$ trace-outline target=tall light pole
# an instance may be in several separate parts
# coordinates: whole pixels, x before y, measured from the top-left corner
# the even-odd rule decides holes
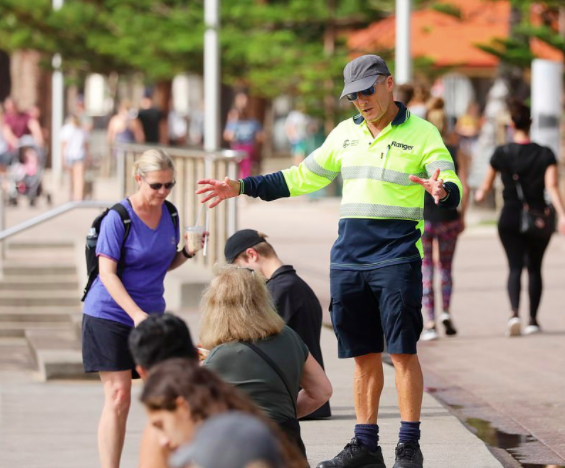
[[[219,36],[219,0],[205,0],[205,18],[204,63],[204,91],[205,103],[204,108],[205,112],[204,121],[204,149],[207,151],[214,151],[218,150],[220,145],[219,134],[219,104],[220,82]]]
[[[62,59],[60,54],[56,53],[53,57],[52,62],[53,67],[52,80],[52,111],[51,146],[51,156],[53,180],[56,185],[59,185],[62,173],[62,158],[60,150],[59,133],[63,123],[64,82],[61,70]],[[53,10],[58,10],[62,8],[64,0],[53,0],[52,4]]]
[[[411,8],[412,0],[396,0],[396,23],[395,66],[395,82],[398,84],[403,84],[412,80],[412,65],[411,42]]]
[[[559,160],[561,155],[561,119],[562,109],[561,105],[562,99],[562,87],[563,65],[561,62],[538,59],[534,59],[532,63],[532,79],[531,106],[532,116],[531,139],[537,143],[551,148]]]

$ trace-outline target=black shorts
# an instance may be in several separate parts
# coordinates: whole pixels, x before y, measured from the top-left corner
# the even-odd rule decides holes
[[[331,300],[330,312],[334,329],[338,340],[338,357],[345,358],[360,356],[371,353],[380,353],[384,351],[384,339],[386,339],[387,351],[392,354],[417,354],[416,345],[423,328],[423,320],[421,312],[422,302],[422,284],[421,261],[388,266],[378,269],[359,271],[330,270]]]
[[[112,320],[103,319],[97,318],[84,314],[82,325],[82,345],[83,365],[85,372],[116,371],[132,370],[132,379],[139,379],[139,375],[135,369],[135,364],[130,352],[128,342],[129,334],[133,328]]]

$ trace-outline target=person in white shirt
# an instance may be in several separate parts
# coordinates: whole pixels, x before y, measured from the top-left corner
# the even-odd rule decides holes
[[[78,116],[72,114],[60,131],[61,152],[63,159],[63,166],[69,170],[71,177],[71,199],[74,201],[81,201],[84,197],[84,188],[85,164],[88,153],[88,135],[82,126]]]

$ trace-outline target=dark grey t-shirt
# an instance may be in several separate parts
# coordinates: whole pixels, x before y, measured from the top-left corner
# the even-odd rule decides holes
[[[287,390],[281,379],[262,357],[244,344],[237,342],[233,342],[220,345],[214,348],[204,362],[204,366],[216,372],[221,378],[244,392],[272,419],[276,422],[281,422],[296,417],[293,405]],[[281,333],[254,343],[258,347],[276,363],[284,374],[291,388],[295,403],[299,390],[299,384],[305,362],[308,356],[309,352],[307,347],[297,333],[286,325]]]

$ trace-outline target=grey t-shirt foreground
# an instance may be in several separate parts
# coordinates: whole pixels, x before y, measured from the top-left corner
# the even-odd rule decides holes
[[[263,358],[247,346],[239,342],[231,342],[215,347],[203,363],[204,366],[216,372],[221,378],[244,392],[273,420],[279,423],[296,417],[293,405],[287,390],[282,380]],[[282,332],[254,343],[278,365],[285,376],[290,387],[295,403],[297,398],[302,371],[309,352],[307,347],[297,333],[286,325]]]

